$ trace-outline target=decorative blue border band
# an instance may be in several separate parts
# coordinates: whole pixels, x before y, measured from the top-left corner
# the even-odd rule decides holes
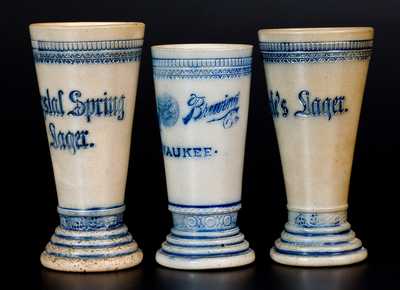
[[[65,230],[78,231],[90,231],[109,230],[117,228],[123,226],[123,212],[115,215],[101,216],[68,216],[60,214],[60,227]]]
[[[215,205],[180,205],[182,204],[169,203],[169,209],[172,213],[174,226],[174,229],[185,232],[219,232],[232,229],[236,227],[237,215],[241,205],[240,201],[238,202]]]
[[[347,41],[334,41],[312,42],[260,42],[260,49],[263,56],[264,63],[305,63],[328,62],[334,62],[354,60],[365,60],[369,59],[372,53],[373,44],[373,40],[351,40]]]
[[[143,39],[129,39],[127,40],[114,40],[92,41],[54,41],[32,40],[32,46],[35,63],[52,64],[103,64],[120,63],[135,62],[141,60],[141,52],[143,43]]]
[[[181,231],[211,232],[228,230],[236,227],[237,217],[237,211],[232,213],[203,215],[185,214],[172,213],[173,219],[174,228]]]
[[[337,227],[341,226],[347,222],[347,211],[343,211],[327,213],[315,213],[303,212],[289,211],[288,216],[288,221],[289,223],[301,228],[318,228]]]
[[[249,57],[223,58],[199,58],[183,59],[161,58],[153,58],[153,69],[154,79],[167,79],[171,80],[184,79],[197,79],[201,80],[212,79],[227,79],[238,78],[251,75],[251,67],[252,59],[250,55]]]

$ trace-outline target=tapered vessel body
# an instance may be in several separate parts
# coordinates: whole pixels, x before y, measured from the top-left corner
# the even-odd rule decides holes
[[[116,22],[107,22],[83,23],[39,23],[30,25],[31,38],[42,107],[44,115],[57,191],[60,223],[41,257],[41,261],[44,266],[57,270],[82,272],[118,270],[136,265],[142,260],[142,253],[123,223],[124,199],[129,157],[132,125],[144,29],[144,23]]]
[[[168,267],[182,269],[206,269],[235,267],[251,263],[254,259],[254,253],[240,232],[236,222],[241,203],[242,174],[250,88],[251,60],[252,46],[246,45],[218,44],[184,44],[182,45],[164,45],[152,47],[153,62],[156,96],[168,190],[169,208],[173,217],[173,228],[156,256],[157,262]]]
[[[281,158],[287,196],[289,219],[282,234],[271,251],[271,258],[280,263],[299,266],[331,266],[355,263],[366,258],[367,252],[355,235],[347,221],[347,205],[349,184],[358,123],[373,41],[373,28],[361,28],[267,29],[259,31],[260,48],[263,56],[268,90],[268,100],[274,120]]]

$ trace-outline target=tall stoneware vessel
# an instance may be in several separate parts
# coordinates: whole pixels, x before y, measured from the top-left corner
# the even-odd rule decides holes
[[[30,29],[34,58],[39,87],[57,190],[60,223],[41,257],[42,264],[46,267],[57,270],[83,272],[90,271],[110,271],[131,267],[141,262],[142,254],[123,222],[124,198],[130,149],[131,133],[144,29],[144,23],[116,22],[98,23],[45,23],[31,24]]]
[[[235,267],[251,263],[255,257],[248,243],[240,232],[236,222],[241,203],[242,175],[249,100],[252,46],[248,45],[218,44],[153,45],[152,50],[156,97],[168,191],[169,206],[173,219],[173,228],[156,256],[157,263],[168,267],[182,269],[206,269]]]
[[[287,194],[288,220],[284,230],[271,251],[272,259],[283,264],[302,266],[331,266],[349,264],[361,261],[367,257],[367,251],[351,229],[347,219],[347,205],[350,176],[360,111],[372,48],[373,28],[323,28],[301,29],[267,29],[259,31],[260,48],[263,56],[268,90],[268,98],[274,120],[279,146]]]

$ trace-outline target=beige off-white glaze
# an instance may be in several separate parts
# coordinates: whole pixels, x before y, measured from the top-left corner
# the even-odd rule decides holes
[[[130,62],[132,63],[106,64],[100,64],[60,65],[36,64],[36,70],[40,94],[45,96],[47,88],[53,96],[61,88],[65,93],[64,98],[68,97],[68,92],[77,89],[82,89],[83,98],[88,97],[102,97],[105,91],[114,96],[125,95],[125,118],[123,122],[118,121],[113,118],[95,118],[89,123],[83,118],[46,118],[46,129],[49,122],[53,122],[59,130],[76,130],[85,127],[90,133],[88,137],[97,143],[93,150],[80,151],[78,155],[67,154],[63,151],[50,150],[56,183],[58,200],[61,207],[74,208],[89,208],[123,204],[126,181],[131,137],[131,132],[140,62]],[[32,40],[55,41],[70,41],[83,40],[87,41],[123,39],[143,39],[144,31],[144,25],[140,23],[106,23],[46,23],[32,24],[30,28]],[[73,108],[66,106],[65,111]]]
[[[64,109],[67,113],[76,105],[68,101],[69,93],[73,90],[79,90],[82,94],[81,101],[90,98],[103,98],[106,91],[109,97],[125,95],[124,104],[124,120],[118,120],[114,117],[99,117],[93,116],[89,123],[84,116],[74,117],[66,115],[64,117],[46,116],[45,119],[49,142],[52,140],[49,130],[49,122],[53,123],[58,131],[67,131],[88,130],[88,141],[94,143],[94,147],[83,150],[78,150],[73,154],[67,150],[58,150],[50,148],[52,163],[56,184],[59,207],[83,210],[94,208],[106,208],[123,205],[129,158],[131,136],[140,61],[129,62],[65,64],[67,63],[36,63],[36,72],[41,96],[45,96],[48,89],[50,96],[57,96],[58,90],[63,90]],[[30,25],[31,38],[34,46],[34,42],[81,42],[117,40],[135,40],[142,41],[144,34],[144,24],[132,22],[67,22],[65,23],[40,23]],[[105,271],[130,267],[139,263],[141,259],[137,252],[135,256],[91,261],[74,261],[68,258],[60,261],[42,261],[45,266],[59,270],[74,271]]]
[[[164,160],[168,192],[169,208],[173,215],[174,227],[156,255],[157,262],[165,267],[190,270],[213,269],[243,266],[254,261],[255,256],[236,225],[236,216],[240,207],[245,141],[250,90],[250,79],[252,46],[236,44],[177,44],[152,46],[153,65],[157,103],[167,95],[174,99],[179,112],[176,122],[170,126],[164,126],[162,113],[159,108],[161,139],[163,146],[188,148],[207,147],[212,148],[209,156],[196,158],[175,158],[164,153]],[[223,125],[223,121],[209,121],[214,118],[218,119],[228,112],[220,107],[212,117],[207,113],[197,120],[191,118],[186,125],[183,120],[195,107],[188,104],[192,93],[202,97],[209,107],[239,93],[237,121],[227,129]],[[244,67],[248,70],[243,74],[235,75],[229,69]],[[222,218],[226,218],[228,226],[222,224]],[[244,61],[239,66],[237,59]],[[169,64],[167,60],[173,60]]]
[[[212,80],[196,79],[188,79],[176,81],[158,79],[155,83],[155,90],[158,95],[166,93],[176,96],[181,112],[180,119],[191,111],[186,104],[188,96],[194,92],[202,96],[206,96],[209,103],[214,103],[218,101],[226,94],[234,94],[240,91],[240,121],[227,131],[221,126],[206,124],[202,122],[193,122],[188,126],[179,121],[175,126],[161,130],[161,138],[163,143],[167,145],[189,146],[211,146],[221,152],[212,158],[204,160],[195,159],[189,160],[183,160],[168,158],[164,158],[166,172],[169,201],[178,204],[198,205],[217,204],[235,202],[241,200],[242,178],[245,140],[247,124],[247,115],[249,103],[250,83],[249,76],[244,78]],[[247,56],[253,47],[246,45],[210,44],[182,44],[180,45],[161,45],[152,47],[154,57],[163,58],[184,58],[205,59],[222,57],[226,58]]]
[[[279,91],[280,97],[286,99],[289,110],[288,118],[279,117],[274,119],[284,176],[287,199],[287,206],[290,211],[313,213],[339,212],[347,209],[348,194],[352,163],[360,112],[368,68],[369,60],[346,60],[342,61],[324,61],[289,63],[279,63],[265,62],[265,68],[268,91]],[[334,42],[373,39],[373,28],[360,28],[266,29],[258,32],[260,42],[282,42],[286,43],[301,42]],[[299,101],[298,96],[301,90],[307,90],[311,93],[310,100],[318,96],[323,100],[327,97],[345,96],[345,103],[346,113],[334,115],[330,121],[326,116],[316,117],[295,117],[294,112],[302,109],[302,105]],[[291,257],[273,255],[277,261],[286,264],[301,266],[329,266],[356,262],[366,257],[366,250],[357,257],[339,257],[335,260],[321,258],[317,260],[309,257],[299,257],[295,259]]]

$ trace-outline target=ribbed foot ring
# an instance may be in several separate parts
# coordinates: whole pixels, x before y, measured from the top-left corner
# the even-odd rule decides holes
[[[279,263],[287,265],[311,267],[334,266],[346,265],[356,263],[364,260],[367,256],[367,250],[363,248],[360,240],[355,237],[355,233],[351,229],[350,225],[346,220],[346,211],[326,213],[311,213],[289,212],[289,222],[285,225],[285,229],[282,233],[280,239],[276,240],[274,247],[270,250],[270,255],[273,260]]]
[[[232,236],[212,238],[210,237],[184,238],[171,234],[167,237],[167,241],[162,244],[162,248],[156,253],[156,261],[161,265],[171,268],[189,270],[216,269],[223,268],[238,267],[252,263],[255,259],[255,255],[253,250],[249,248],[249,243],[244,240],[244,236],[240,232]],[[236,227],[235,231],[239,231]]]
[[[127,228],[123,223],[123,213],[125,207],[124,204],[110,207],[85,209],[75,209],[58,207],[58,211],[60,216],[60,226],[56,228],[55,232],[41,256],[41,262],[43,266],[55,270],[74,272],[93,272],[114,271],[124,269],[135,266],[141,262],[143,255],[137,244],[133,239]]]
[[[74,272],[93,272],[114,271],[133,267],[141,262],[143,255],[137,244],[133,239],[125,225],[117,229],[101,231],[84,232],[65,230],[59,227],[56,230],[41,257],[41,262],[43,266],[55,270]]]
[[[101,258],[93,259],[95,258],[67,258],[50,255],[45,251],[41,254],[40,260],[43,266],[47,268],[60,271],[73,272],[97,272],[116,271],[133,267],[137,265],[142,261],[143,257],[142,251],[139,248],[137,251],[131,254],[126,255],[117,257]]]
[[[270,252],[270,256],[274,261],[285,265],[305,267],[326,267],[347,265],[357,263],[362,261],[367,258],[367,249],[363,248],[350,253],[343,253],[338,255],[322,256],[303,256],[297,255],[283,254],[277,251],[276,248],[272,248]]]
[[[189,270],[216,269],[223,268],[238,267],[252,263],[255,259],[255,254],[249,247],[249,243],[244,239],[244,235],[239,232],[239,228],[236,225],[237,215],[241,206],[239,201],[234,203],[214,205],[193,205],[169,204],[169,209],[172,213],[174,226],[171,230],[171,234],[167,236],[167,240],[162,244],[162,248],[156,253],[156,261],[163,266],[171,268]]]

